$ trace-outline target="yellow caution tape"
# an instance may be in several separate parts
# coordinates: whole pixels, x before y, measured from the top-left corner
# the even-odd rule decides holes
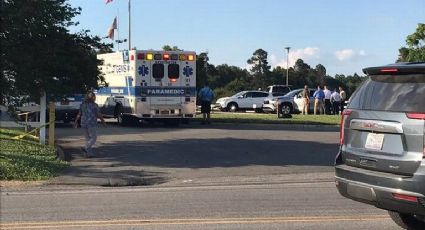
[[[47,126],[48,125],[52,124],[56,121],[54,120],[53,120],[49,122],[32,130],[29,132],[13,137],[10,139],[17,140],[22,139],[27,136],[33,137],[34,138],[38,138],[34,135],[30,135],[33,133],[34,133],[40,129]]]

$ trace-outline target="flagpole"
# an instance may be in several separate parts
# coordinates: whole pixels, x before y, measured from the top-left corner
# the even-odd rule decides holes
[[[119,34],[119,8],[117,8],[117,41],[116,39],[117,47],[117,51],[119,52],[120,37]]]
[[[129,32],[128,33],[128,50],[131,50],[131,0],[128,0],[128,23],[129,29],[128,27]]]

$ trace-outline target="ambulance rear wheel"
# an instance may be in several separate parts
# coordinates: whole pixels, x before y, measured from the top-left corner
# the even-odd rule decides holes
[[[136,119],[132,116],[123,114],[121,113],[117,118],[118,124],[121,126],[130,126],[136,123]]]
[[[115,117],[116,115],[118,125],[123,126],[128,126],[130,122],[129,121],[129,117],[127,115],[123,114],[123,110],[121,105],[117,105],[117,107],[115,109]]]
[[[124,121],[127,119],[125,119],[125,115],[124,115],[121,113],[120,112],[117,116],[117,122],[120,126],[124,126],[124,122],[125,123]]]

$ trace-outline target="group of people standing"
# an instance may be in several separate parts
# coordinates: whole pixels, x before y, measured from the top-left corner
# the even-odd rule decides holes
[[[323,91],[322,88],[319,84],[316,90],[313,95],[314,101],[314,115],[318,114],[337,115],[344,110],[345,102],[347,97],[344,89],[340,86],[337,90],[336,87],[333,91],[329,90],[326,84]],[[302,94],[304,105],[303,104],[302,114],[308,114],[310,99],[310,93],[309,89],[307,85],[305,85]]]

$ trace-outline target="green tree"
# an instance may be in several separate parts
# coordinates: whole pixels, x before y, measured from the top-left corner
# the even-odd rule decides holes
[[[73,8],[64,0],[41,0],[33,1],[7,0],[1,2],[1,16],[2,26],[0,32],[1,47],[8,47],[1,49],[1,95],[30,95],[33,99],[37,99],[42,91],[55,95],[61,95],[78,92],[92,88],[98,87],[98,83],[104,80],[97,67],[99,63],[96,57],[97,52],[109,52],[112,46],[101,43],[101,38],[88,35],[88,31],[71,34],[67,28],[79,24],[71,20],[80,13],[81,8]]]
[[[406,42],[407,46],[408,47],[403,47],[399,49],[399,57],[397,61],[400,62],[416,62],[425,61],[425,24],[423,23],[419,23],[416,30],[413,34],[407,36]]]
[[[252,57],[246,61],[248,64],[252,65],[252,66],[250,70],[253,76],[253,87],[256,87],[263,88],[268,85],[267,84],[268,78],[270,74],[271,65],[269,67],[267,59],[268,53],[262,49],[259,49],[254,52]]]
[[[224,65],[219,65],[214,68],[209,68],[210,84],[211,87],[216,88],[223,87],[235,79],[238,79],[246,82],[249,77],[249,75],[248,71],[236,66],[230,66],[226,64],[222,64]],[[211,70],[214,69],[214,71]]]
[[[315,82],[314,81],[309,79],[309,74],[311,71],[311,67],[307,64],[301,59],[298,59],[295,64],[294,67],[294,73],[292,76],[293,79],[294,77],[293,86],[293,87],[300,88],[298,87],[302,87],[305,85],[312,85],[311,81]],[[310,76],[315,77],[314,73]],[[291,75],[289,75],[290,77],[291,79]]]
[[[316,65],[315,69],[316,79],[315,83],[323,86],[325,83],[326,72],[326,68],[321,64],[317,64],[319,65]]]
[[[350,75],[346,76],[342,74],[336,74],[333,78],[337,81],[335,82],[329,82],[328,78],[327,81],[327,82],[331,88],[339,86],[343,87],[346,91],[349,97],[355,90],[356,90],[367,77],[365,76],[361,76],[356,73],[352,74],[354,75]],[[334,84],[338,84],[339,85],[334,85]]]
[[[208,62],[209,60],[208,53],[204,52],[201,53],[197,55],[196,64],[196,81],[197,89],[198,89],[202,88],[207,81],[208,79],[207,74],[208,66],[209,66]]]
[[[176,46],[165,45],[161,48],[165,51],[184,51]]]

